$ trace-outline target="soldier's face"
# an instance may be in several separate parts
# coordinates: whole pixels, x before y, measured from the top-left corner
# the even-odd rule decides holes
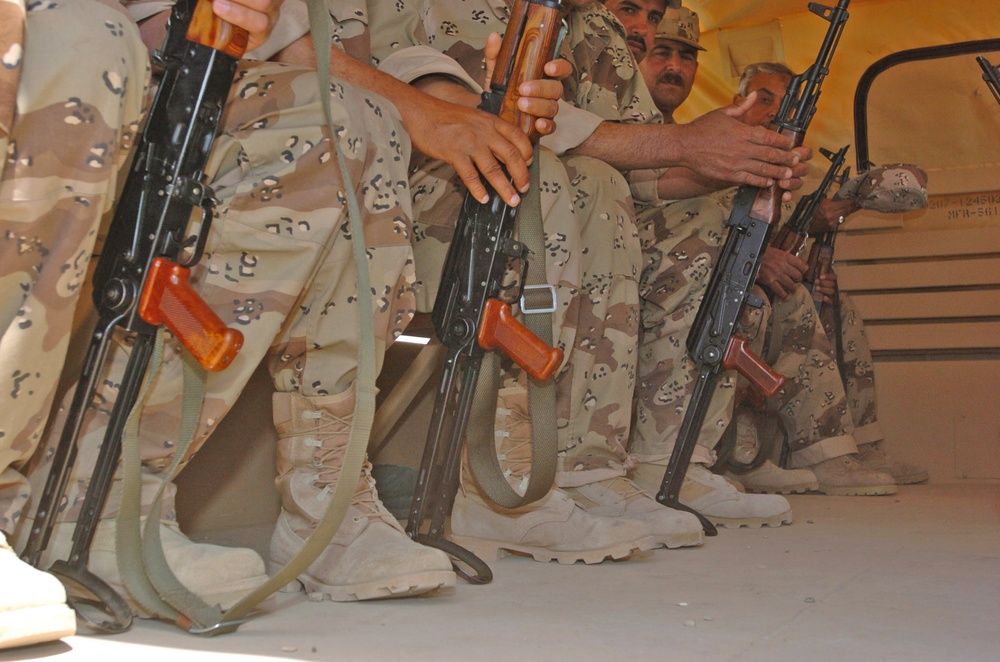
[[[743,122],[751,126],[766,126],[774,119],[786,90],[791,80],[790,76],[783,74],[758,73],[751,80],[746,94],[756,91],[758,96],[754,106],[741,118]],[[745,98],[737,94],[734,98],[734,103],[741,103]]]
[[[666,7],[666,0],[605,0],[605,5],[618,19],[625,27],[628,45],[635,59],[638,63],[645,57],[652,45],[657,26],[662,18]]]
[[[640,63],[639,68],[658,108],[668,117],[685,101],[691,91],[698,67],[698,51],[689,45],[669,39],[657,39],[646,58]]]

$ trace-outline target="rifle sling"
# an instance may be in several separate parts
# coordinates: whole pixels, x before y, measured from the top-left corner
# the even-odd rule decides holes
[[[523,496],[510,486],[500,465],[495,440],[495,419],[501,375],[500,356],[491,350],[484,355],[471,409],[467,433],[467,450],[470,468],[477,483],[490,500],[504,508],[515,508],[537,501],[546,495],[554,482],[557,463],[557,438],[554,378],[542,383],[528,376],[528,402],[532,441],[531,470]],[[545,269],[544,231],[542,225],[539,177],[540,154],[537,145],[530,170],[530,189],[523,197],[517,214],[518,236],[531,252],[524,285],[543,285],[547,283]],[[523,316],[525,326],[548,345],[552,344],[552,313],[532,313]]]
[[[329,87],[329,54],[325,49],[332,42],[327,10],[322,0],[307,0],[311,28],[317,61],[317,80],[331,143],[339,162],[347,201],[357,279],[360,315],[358,371],[356,382],[356,400],[351,431],[338,482],[323,517],[300,551],[279,571],[266,582],[223,613],[207,605],[184,588],[166,565],[158,539],[158,515],[151,514],[147,523],[147,536],[155,539],[157,551],[142,553],[147,565],[145,573],[161,596],[169,595],[169,602],[185,611],[181,617],[174,616],[177,610],[172,607],[165,610],[166,616],[191,633],[215,635],[234,631],[260,602],[302,574],[327,546],[337,531],[351,502],[365,456],[375,410],[376,355],[373,315],[364,312],[374,310],[362,220],[352,180],[337,140],[338,130],[331,119]],[[138,481],[141,477],[134,457],[131,477],[135,518],[138,518]],[[182,427],[194,425],[200,412],[201,394],[197,394],[198,405],[193,414],[186,414]],[[179,463],[183,454],[179,447],[175,453],[175,464]],[[151,528],[157,533],[150,536]]]

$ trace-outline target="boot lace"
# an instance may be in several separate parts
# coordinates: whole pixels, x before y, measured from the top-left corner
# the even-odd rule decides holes
[[[495,436],[498,456],[504,475],[513,488],[523,494],[527,487],[531,466],[532,441],[529,416],[522,409],[498,406],[496,418],[499,424],[495,427]]]
[[[340,477],[347,446],[346,441],[340,444],[338,438],[348,437],[352,422],[351,417],[341,417],[322,411],[308,411],[303,413],[303,418],[316,421],[315,427],[306,434],[310,435],[304,441],[305,445],[314,449],[312,466],[316,471],[312,484],[321,489],[316,498],[320,501],[328,499],[335,488]],[[375,481],[371,474],[371,465],[366,456],[362,466],[362,471],[352,497],[353,521],[358,522],[364,519],[380,519],[399,527],[397,522],[378,497]],[[323,439],[339,442],[324,445]]]

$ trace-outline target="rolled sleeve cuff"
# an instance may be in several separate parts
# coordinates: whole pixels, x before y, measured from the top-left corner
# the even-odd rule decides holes
[[[447,76],[462,84],[476,94],[480,94],[484,90],[454,59],[427,46],[419,45],[404,48],[394,52],[382,60],[379,65],[379,70],[407,83],[412,83],[422,77],[430,75]]]

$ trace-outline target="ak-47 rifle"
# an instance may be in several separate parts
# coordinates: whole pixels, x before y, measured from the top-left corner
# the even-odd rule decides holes
[[[763,303],[750,292],[760,266],[772,227],[780,218],[782,191],[775,184],[767,188],[744,185],[739,188],[727,223],[729,231],[686,343],[690,357],[698,368],[697,380],[659,491],[656,496],[658,502],[672,507],[695,512],[679,502],[679,492],[711,400],[720,370],[736,369],[768,396],[777,392],[784,380],[748,349],[745,340],[736,334],[741,310],[744,304],[759,306]],[[801,145],[807,128],[814,114],[821,87],[847,19],[849,0],[841,0],[835,8],[809,2],[809,10],[830,23],[814,64],[801,74],[792,78],[770,129],[792,138],[794,147]],[[702,515],[697,513],[708,536],[716,533],[714,526]]]
[[[139,393],[152,353],[158,328],[165,325],[205,370],[218,371],[230,365],[242,345],[242,334],[224,324],[189,285],[190,268],[201,259],[214,211],[214,194],[201,180],[240,56],[246,50],[248,33],[213,16],[210,0],[178,0],[172,10],[163,47],[152,55],[164,71],[94,273],[93,297],[98,319],[22,557],[37,567],[46,548],[76,459],[80,434],[116,329],[134,334],[134,343],[74,532],[69,559],[56,561],[48,570],[66,584],[70,604],[94,630],[109,633],[125,631],[131,624],[131,611],[120,595],[87,569],[89,550],[120,458],[122,431]],[[112,617],[112,621],[93,621],[80,605],[92,606]],[[188,229],[197,210],[201,218],[197,234],[189,236]]]
[[[504,276],[512,261],[522,264],[520,283],[525,283],[528,250],[525,243],[513,237],[518,209],[510,207],[488,186],[489,200],[482,204],[467,193],[447,255],[432,316],[437,337],[447,350],[406,531],[414,540],[441,549],[473,569],[472,576],[456,563],[455,570],[472,583],[488,583],[493,576],[488,566],[467,550],[443,538],[445,521],[451,510],[458,487],[461,452],[483,356],[487,350],[498,349],[519,364],[534,380],[549,380],[563,360],[561,350],[550,347],[512,316],[510,305],[500,299]],[[522,81],[543,78],[543,67],[554,55],[562,23],[562,2],[558,0],[515,0],[502,44],[489,93],[485,93],[480,107],[522,128],[534,143],[539,136],[533,127],[534,118],[517,110],[517,88]],[[457,374],[462,373],[457,402],[454,392]],[[430,511],[429,529],[423,529]]]
[[[845,155],[850,145],[845,145],[836,154],[822,147],[818,150],[831,162],[830,166],[816,190],[809,194],[802,196],[789,218],[774,235],[770,242],[771,246],[798,257],[808,241],[810,228],[815,212],[819,205],[826,197],[830,187],[837,178],[845,160]]]
[[[977,56],[977,60],[984,72],[982,77],[987,84],[997,102],[1000,103],[1000,65],[994,66],[988,59],[983,56]]]
[[[822,293],[817,290],[815,286],[817,281],[833,269],[835,243],[839,228],[839,224],[836,228],[821,233],[815,236],[807,261],[808,267],[803,277],[803,285],[809,290],[818,313],[822,312],[824,302]],[[848,166],[839,177],[839,185],[843,186],[849,177],[850,170]],[[835,296],[834,302],[836,306],[840,302]],[[842,223],[845,218],[841,217],[838,223]],[[831,164],[831,171],[835,168]]]

